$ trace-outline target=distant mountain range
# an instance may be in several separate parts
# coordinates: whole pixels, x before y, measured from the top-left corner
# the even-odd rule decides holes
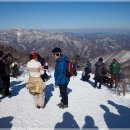
[[[101,56],[101,57],[105,57],[106,62],[111,60],[110,59],[114,57],[115,57],[119,58],[124,57],[125,59],[121,61],[125,62],[130,59],[129,57],[130,53],[130,32],[128,31],[112,33],[104,33],[100,32],[92,33],[85,33],[61,31],[51,31],[38,30],[28,29],[14,29],[10,30],[0,31],[0,44],[8,46],[11,46],[17,50],[24,51],[22,52],[31,53],[33,49],[34,50],[39,53],[43,56],[50,56],[53,48],[58,47],[62,48],[63,52],[69,56],[74,57],[75,55],[79,55],[85,62],[88,59],[94,59]],[[123,56],[126,54],[127,56]]]

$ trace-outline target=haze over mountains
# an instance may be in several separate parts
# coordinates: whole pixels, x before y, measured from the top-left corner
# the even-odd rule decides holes
[[[0,31],[0,44],[5,45],[11,46],[17,50],[23,51],[24,52],[29,53],[34,49],[42,55],[50,56],[51,52],[54,47],[59,47],[63,49],[64,53],[71,57],[74,57],[75,55],[79,55],[83,60],[92,59],[96,58],[100,56],[105,57],[106,62],[110,60],[112,59],[110,58],[116,57],[120,59],[123,62],[130,60],[130,31],[116,31],[112,33],[113,32],[93,32],[87,33],[83,31],[72,31],[70,32],[66,30],[67,31],[59,31],[61,30],[53,31],[35,30],[33,29],[12,29],[10,30]]]

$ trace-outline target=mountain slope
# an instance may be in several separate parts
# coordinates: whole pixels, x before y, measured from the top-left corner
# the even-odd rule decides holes
[[[89,58],[96,58],[96,57],[108,54],[121,50],[129,50],[130,48],[130,44],[127,44],[130,42],[130,38],[125,35],[121,35],[123,36],[120,39],[119,35],[113,35],[102,33],[85,34],[85,35],[80,34],[76,33],[64,32],[53,32],[37,30],[29,29],[14,29],[10,30],[2,31],[0,33],[0,43],[5,44],[11,45],[13,47],[18,50],[22,50],[28,53],[29,53],[34,49],[42,55],[46,55],[50,56],[51,55],[51,51],[54,47],[58,47],[62,48],[63,52],[72,57],[75,57],[73,56],[78,55],[85,60]]]

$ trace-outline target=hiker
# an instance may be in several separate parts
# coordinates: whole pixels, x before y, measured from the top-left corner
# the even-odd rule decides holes
[[[41,59],[40,62],[42,66],[44,72],[41,76],[41,77],[44,82],[47,81],[48,77],[48,76],[47,72],[49,67],[48,68],[48,63],[45,63],[45,59],[44,61],[44,65]],[[42,59],[44,59],[43,57]]]
[[[48,70],[49,68],[47,61],[44,66],[44,69]]]
[[[37,53],[33,53],[32,56],[32,60],[30,60],[27,64],[27,68],[29,75],[29,79],[27,83],[27,89],[29,90],[30,94],[34,95],[33,96],[36,108],[44,108],[45,104],[45,91],[44,93],[45,88],[45,84],[41,78],[41,74],[43,74],[43,71],[41,63],[38,60],[38,55]]]
[[[73,70],[73,75],[76,76],[77,76],[77,70],[79,67],[79,65],[77,61],[75,59],[73,62],[73,67],[74,65]]]
[[[92,71],[90,67],[86,67],[82,73],[82,80],[84,81],[88,81],[90,77],[90,74]]]
[[[86,67],[87,69],[91,70],[91,64],[90,60],[87,60]]]
[[[48,63],[45,63],[44,67],[43,65],[44,73],[42,76],[42,79],[45,81],[47,81],[49,76],[48,75],[48,71],[49,73],[48,69],[49,69]]]
[[[101,89],[101,86],[103,82],[103,77],[105,72],[107,71],[106,68],[105,64],[103,62],[103,58],[100,57],[99,59],[95,64],[95,69],[96,67],[95,74],[95,81],[94,85],[95,89],[96,87],[99,89]],[[99,86],[97,87],[97,83],[99,82]]]
[[[14,77],[18,77],[16,76],[20,75],[20,70],[19,72],[20,67],[19,62],[18,64],[17,59],[14,59],[14,61],[11,65],[11,76]]]
[[[10,67],[13,62],[13,55],[10,53],[6,54],[3,58],[4,66],[4,70],[5,72],[3,77],[5,88],[4,92],[4,96],[8,96],[12,93],[9,92],[10,82],[10,75],[11,71]]]
[[[118,75],[120,70],[120,66],[121,66],[119,62],[118,63],[117,59],[114,58],[112,61],[112,63],[111,63],[109,68],[111,76],[110,84],[110,88],[112,88],[115,81],[115,89],[117,87],[118,83]]]
[[[44,66],[44,70],[46,70],[46,72],[49,72],[49,66],[47,62],[46,62]]]
[[[5,70],[5,66],[3,61],[3,57],[4,53],[3,51],[0,51],[0,94],[2,94],[3,96],[5,88],[4,81]]]
[[[68,100],[67,87],[70,80],[70,78],[66,76],[67,64],[68,58],[64,55],[62,54],[62,50],[59,48],[54,48],[52,51],[52,53],[54,57],[56,60],[55,70],[54,74],[55,82],[55,87],[59,86],[61,97],[61,102],[58,104],[56,104],[60,107],[58,108],[62,108],[63,109],[68,107]]]

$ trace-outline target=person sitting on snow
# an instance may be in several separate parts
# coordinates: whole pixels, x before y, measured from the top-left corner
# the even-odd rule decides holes
[[[92,72],[90,68],[88,67],[86,67],[83,72],[82,75],[82,80],[84,81],[88,81],[90,77],[90,73]]]

